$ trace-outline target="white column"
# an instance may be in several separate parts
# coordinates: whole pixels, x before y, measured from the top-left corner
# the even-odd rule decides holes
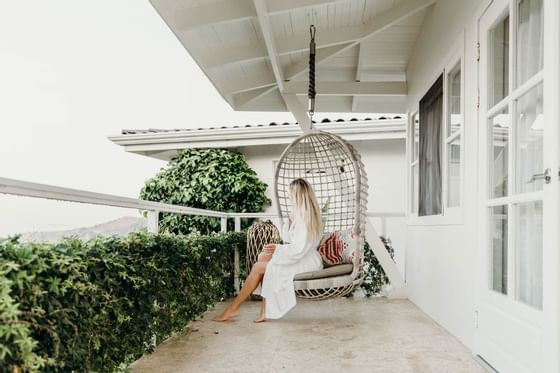
[[[234,249],[234,287],[237,295],[239,293],[240,289],[240,257],[239,248],[236,246]],[[241,230],[241,218],[237,216],[234,219],[235,232],[240,232]]]
[[[227,232],[227,219],[226,217],[222,217],[221,220],[221,232]]]
[[[149,233],[153,233],[155,234],[159,233],[159,211],[148,211],[147,220],[147,230]]]

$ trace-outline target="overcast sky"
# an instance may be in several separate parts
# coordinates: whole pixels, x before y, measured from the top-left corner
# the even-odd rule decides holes
[[[147,0],[0,0],[0,177],[4,177],[137,198],[142,183],[157,172],[164,162],[124,152],[122,148],[110,142],[106,136],[117,134],[124,128],[178,128],[293,121],[290,113],[260,113],[234,112],[218,93],[154,10]],[[125,215],[138,215],[137,211],[0,195],[0,236],[24,231],[65,229],[90,225]]]

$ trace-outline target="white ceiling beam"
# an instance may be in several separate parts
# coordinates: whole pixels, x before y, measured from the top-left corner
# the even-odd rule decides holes
[[[351,46],[351,42],[346,44],[331,47],[323,48],[316,51],[316,64],[328,59],[332,56],[336,55]],[[292,65],[286,69],[286,79],[290,80],[308,70],[309,63],[306,58]]]
[[[358,46],[358,53],[356,65],[355,81],[360,83],[361,79],[361,60],[363,53],[362,48],[363,50],[364,46],[361,42]],[[357,100],[356,96],[353,96],[352,99],[351,111],[355,113]]]
[[[295,10],[309,8],[337,3],[346,2],[350,0],[281,0],[283,1],[275,0],[268,0],[268,13],[272,15],[279,14]]]
[[[305,108],[301,103],[295,94],[287,94],[283,93],[282,96],[284,100],[289,111],[291,111],[299,125],[305,133],[312,129],[311,128],[312,125],[311,120]]]
[[[358,41],[364,36],[364,25],[354,25],[345,27],[337,28],[333,30],[318,30],[316,37],[316,42],[317,48],[322,48]],[[302,35],[290,38],[278,39],[276,41],[279,55],[283,55],[298,52],[303,52],[308,50],[309,46],[309,34],[307,33]]]
[[[267,88],[272,87],[276,85],[276,81],[273,76],[252,76],[232,77],[227,79],[220,87],[224,94],[233,94],[243,92],[250,91],[263,88]]]
[[[263,97],[277,89],[276,85],[272,86],[274,87],[269,87],[261,88],[250,91],[243,92],[232,95],[231,103],[234,109],[241,109],[245,106]]]
[[[256,18],[256,13],[253,4],[251,0],[228,0],[217,3],[189,8],[175,14],[173,23],[178,31],[189,31],[201,27],[214,24],[237,22]]]
[[[399,22],[409,17],[426,8],[438,0],[407,0],[373,18],[363,27],[364,31],[360,38],[341,45],[323,49],[323,50],[330,49],[331,53],[325,52],[321,57],[317,51],[316,65],[322,63],[334,56],[387,29]],[[291,79],[306,71],[308,67],[306,61],[301,61],[295,64],[286,71],[286,75],[287,79]],[[321,41],[321,35],[319,32],[316,37],[317,41]]]
[[[276,81],[277,86],[282,94],[284,90],[284,74],[276,48],[266,2],[263,0],[254,0],[254,4],[259,24],[262,32],[272,68]],[[302,129],[305,131],[309,129],[311,125],[311,120],[307,115],[305,109],[301,104],[295,95],[281,95],[286,105],[287,109],[292,112]]]
[[[260,60],[268,57],[268,55],[265,47],[259,43],[255,43],[244,47],[240,47],[220,49],[200,56],[200,63],[206,68],[213,68],[234,63]]]
[[[407,96],[407,84],[403,82],[326,82],[318,81],[316,84],[317,95],[324,96]],[[308,83],[305,81],[291,81],[285,83],[284,94],[307,95]]]

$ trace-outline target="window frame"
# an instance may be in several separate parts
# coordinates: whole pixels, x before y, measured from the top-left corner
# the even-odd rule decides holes
[[[407,133],[407,144],[406,148],[407,154],[407,225],[433,225],[462,224],[464,212],[465,154],[465,70],[464,31],[459,40],[455,43],[451,53],[445,58],[443,63],[434,72],[430,81],[424,85],[425,89],[421,92],[420,96],[414,99],[415,105],[408,114]],[[442,160],[442,213],[437,215],[423,216],[418,215],[418,202],[414,207],[415,201],[419,199],[418,189],[414,197],[414,168],[417,167],[419,173],[419,158],[415,153],[415,142],[414,121],[419,113],[419,102],[429,89],[437,80],[443,73],[443,111],[441,148]],[[457,206],[449,207],[448,195],[449,191],[448,174],[449,160],[448,143],[459,137],[460,154],[459,179],[459,202]],[[461,128],[454,134],[449,136],[448,131],[450,118],[449,109],[449,75],[458,65],[460,69],[460,91],[461,95],[460,102],[460,112]]]

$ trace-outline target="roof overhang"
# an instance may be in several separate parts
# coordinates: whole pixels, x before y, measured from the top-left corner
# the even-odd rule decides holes
[[[236,148],[288,144],[303,133],[302,129],[296,124],[281,125],[258,127],[205,129],[191,130],[173,130],[161,132],[117,135],[108,138],[117,145],[123,146],[125,151],[165,160],[170,160],[178,150],[189,148]],[[384,119],[380,120],[357,121],[340,123],[330,123],[318,124],[315,128],[339,135],[351,142],[363,141],[397,139],[404,139],[406,135],[406,119]]]
[[[404,0],[382,1],[346,0],[150,0],[156,10],[222,96],[236,111],[291,111],[300,125],[310,121],[306,113],[309,34],[310,23],[317,27],[316,41],[317,45],[316,65],[317,97],[316,112],[403,113],[408,92],[406,74],[408,63],[427,11],[438,0]]]

